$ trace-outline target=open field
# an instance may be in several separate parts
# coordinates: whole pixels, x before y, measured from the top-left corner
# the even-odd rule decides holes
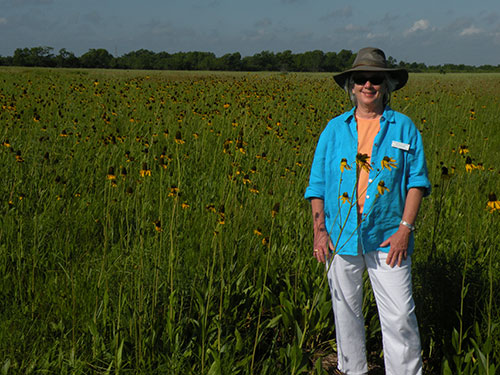
[[[317,138],[329,119],[350,108],[350,102],[328,74],[212,73],[24,69],[1,68],[0,73],[0,192],[0,366],[3,374],[58,373],[89,374],[271,374],[328,373],[327,363],[335,349],[333,315],[323,267],[312,257],[312,227],[309,205],[303,198]],[[426,368],[428,374],[491,374],[500,372],[500,201],[500,74],[411,75],[408,85],[393,96],[392,107],[410,116],[423,135],[433,192],[423,203],[417,225],[415,254],[413,259],[414,289]],[[380,332],[373,295],[367,291],[364,310],[371,363],[376,367],[382,362]]]

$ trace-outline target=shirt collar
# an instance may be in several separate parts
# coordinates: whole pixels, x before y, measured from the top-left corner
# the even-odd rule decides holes
[[[393,122],[394,120],[394,110],[388,105],[387,105],[384,110],[383,115],[382,113],[381,123],[384,122]],[[355,111],[355,107],[354,107],[343,115],[345,116],[344,121],[349,125],[356,122],[353,121],[355,117],[354,113]]]

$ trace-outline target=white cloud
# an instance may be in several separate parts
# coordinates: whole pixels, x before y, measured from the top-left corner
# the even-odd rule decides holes
[[[386,33],[375,33],[369,32],[366,36],[366,38],[370,40],[383,38],[387,38],[388,36],[388,34]]]
[[[351,23],[349,24],[347,24],[343,29],[344,31],[353,32],[366,32],[369,30],[365,28],[360,26],[355,25]]]
[[[482,30],[477,28],[473,25],[469,27],[464,29],[460,34],[460,36],[468,36],[475,35],[481,33]]]
[[[419,19],[421,20],[416,21],[411,28],[405,31],[405,35],[408,35],[414,33],[418,31],[423,31],[429,29],[429,21],[424,19]]]

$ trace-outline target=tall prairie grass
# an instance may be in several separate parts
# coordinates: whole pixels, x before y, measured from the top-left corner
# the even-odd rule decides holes
[[[302,199],[317,138],[329,119],[351,108],[347,98],[336,86],[330,75],[96,71],[1,68],[0,73],[0,172],[2,177],[0,214],[0,364],[3,374],[53,373],[242,374],[329,373],[328,365],[336,348],[333,315],[323,267],[312,257],[312,227],[308,202]],[[427,373],[488,374],[498,372],[500,347],[499,280],[500,211],[496,200],[500,193],[500,75],[412,75],[407,86],[393,95],[392,107],[410,116],[422,133],[434,193],[424,201],[419,217],[414,260],[414,289]],[[372,294],[368,288],[364,307],[371,364],[381,364],[380,330]]]

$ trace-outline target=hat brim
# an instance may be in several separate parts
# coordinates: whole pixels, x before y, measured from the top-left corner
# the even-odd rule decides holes
[[[406,69],[398,69],[384,68],[372,66],[359,66],[354,68],[347,70],[334,76],[334,79],[339,86],[343,89],[345,88],[345,82],[353,72],[385,72],[389,74],[395,81],[396,79],[397,84],[394,90],[398,90],[406,85],[408,78],[408,73]]]

